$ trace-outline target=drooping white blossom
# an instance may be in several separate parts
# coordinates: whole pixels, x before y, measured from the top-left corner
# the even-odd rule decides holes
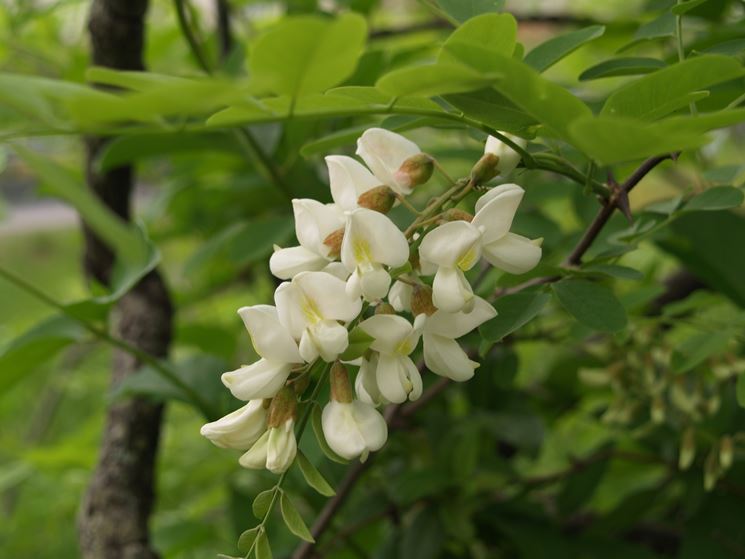
[[[334,234],[339,235],[344,226],[345,220],[342,210],[334,204],[323,204],[313,199],[294,199],[292,202],[295,221],[295,232],[300,246],[276,249],[270,258],[270,271],[277,277],[281,279],[290,279],[299,273],[305,271],[320,271],[338,256],[338,246],[334,252]]]
[[[354,389],[358,399],[371,405],[378,406],[389,402],[381,395],[377,382],[376,375],[378,360],[378,354],[373,351],[369,358],[365,357],[361,358],[360,366],[355,381]]]
[[[344,211],[350,211],[359,207],[358,200],[365,193],[384,184],[363,165],[353,158],[346,156],[333,155],[325,158],[329,174],[329,179],[331,194],[335,204]]]
[[[497,169],[500,175],[506,175],[513,171],[520,161],[521,155],[508,145],[501,140],[493,136],[489,136],[485,144],[485,154],[491,154],[499,158],[497,165]],[[527,141],[522,138],[503,132],[501,134],[522,148],[526,147]]]
[[[261,436],[265,432],[267,413],[263,400],[251,400],[245,405],[217,420],[203,425],[200,431],[201,435],[207,438],[218,447],[245,450],[251,447]]]
[[[378,180],[383,184],[390,187],[399,194],[406,195],[411,193],[414,186],[411,175],[401,168],[407,160],[422,153],[418,146],[413,142],[398,134],[381,128],[372,128],[365,131],[357,142],[357,154],[361,157]]]
[[[346,294],[344,281],[333,275],[323,272],[302,272],[294,277],[292,281],[281,284],[275,292],[275,299],[279,320],[287,329],[295,340],[299,340],[299,355],[307,362],[311,362],[320,356],[324,361],[331,362],[348,347],[348,332],[343,324],[354,320],[361,311],[362,301],[357,297],[351,297]]]
[[[369,453],[378,450],[384,445],[387,438],[387,425],[384,418],[371,404],[356,400],[346,403],[332,400],[325,405],[322,415],[322,426],[325,438],[330,448],[338,455],[349,460],[359,457],[364,461]]]
[[[378,212],[360,207],[347,215],[347,222],[341,250],[341,261],[351,274],[347,282],[347,293],[352,297],[362,296],[370,302],[386,297],[391,281],[390,275],[384,266],[397,267],[407,262],[409,255],[409,246],[405,236],[388,217]]]
[[[251,469],[266,469],[276,474],[282,473],[288,469],[296,457],[297,451],[297,444],[294,432],[294,420],[290,418],[279,426],[269,428],[245,454],[240,457],[239,462],[241,466]]]
[[[286,381],[293,367],[303,362],[298,346],[290,331],[280,322],[277,309],[269,305],[256,305],[251,307],[242,307],[238,312],[248,331],[255,349],[261,358],[254,363],[223,374],[222,381],[235,397],[245,401],[273,397]]]

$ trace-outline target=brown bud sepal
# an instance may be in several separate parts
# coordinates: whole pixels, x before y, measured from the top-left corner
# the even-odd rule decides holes
[[[331,398],[336,401],[342,403],[351,403],[353,400],[353,394],[351,385],[349,380],[349,376],[346,368],[340,361],[336,361],[331,367],[329,380],[331,389]]]
[[[297,399],[295,392],[290,386],[284,386],[273,398],[269,407],[267,422],[268,428],[283,426],[288,419],[295,419],[296,415]]]
[[[417,284],[414,287],[411,299],[411,308],[413,316],[417,316],[420,314],[425,314],[429,316],[433,315],[437,310],[432,301],[432,288],[426,285],[421,285]]]
[[[474,185],[480,185],[487,182],[499,174],[499,157],[491,153],[485,153],[473,167],[470,174],[470,178]]]
[[[384,214],[388,213],[393,206],[396,200],[396,194],[391,188],[385,185],[381,185],[365,192],[358,198],[357,203],[360,207],[370,209]]]
[[[323,240],[323,244],[329,248],[329,257],[335,258],[340,255],[345,229],[343,228],[339,228],[331,233]]]
[[[470,223],[474,217],[473,215],[463,210],[456,208],[452,208],[444,212],[442,218],[444,222],[457,221],[465,221]]]
[[[426,183],[432,176],[434,169],[434,159],[425,153],[421,153],[416,155],[412,156],[405,160],[395,174],[396,179],[408,187],[414,187]]]

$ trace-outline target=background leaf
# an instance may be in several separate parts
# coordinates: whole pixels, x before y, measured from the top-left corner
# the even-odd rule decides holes
[[[524,62],[541,73],[585,44],[603,35],[605,31],[605,27],[601,25],[593,25],[574,31],[569,32],[552,38],[537,46],[525,56]]]
[[[603,285],[580,279],[565,279],[551,285],[561,305],[582,324],[592,329],[609,332],[614,332],[625,328],[627,321],[624,309],[611,290]]]

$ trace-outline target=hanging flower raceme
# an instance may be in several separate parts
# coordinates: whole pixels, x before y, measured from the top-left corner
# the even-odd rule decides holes
[[[270,405],[267,420],[267,430],[239,460],[241,466],[251,469],[261,469],[265,468],[276,474],[286,471],[294,460],[297,452],[297,443],[294,432],[294,427],[296,416],[296,395],[290,387],[285,387],[274,397]]]
[[[369,209],[359,208],[348,214],[344,238],[341,249],[341,261],[351,274],[347,282],[346,289],[350,297],[362,296],[368,301],[379,300],[386,296],[391,282],[390,274],[385,267],[399,267],[406,263],[409,257],[409,246],[406,238],[391,220],[381,213]]]
[[[283,248],[277,248],[270,258],[270,270],[277,277],[281,279],[290,279],[299,273],[305,271],[320,271],[339,256],[344,226],[344,216],[340,208],[333,204],[324,204],[311,199],[294,199],[292,202],[295,221],[295,232],[300,245],[295,247]]]
[[[243,406],[220,419],[202,426],[200,433],[219,447],[246,450],[256,442],[266,430],[267,410],[262,399],[250,401]]]
[[[292,369],[303,362],[297,343],[289,331],[280,321],[276,307],[267,305],[257,305],[250,307],[242,307],[238,312],[248,331],[255,349],[261,358],[254,363],[222,375],[222,381],[235,397],[245,401],[273,397],[285,383]]]
[[[344,281],[330,274],[323,272],[302,272],[294,277],[292,281],[281,284],[275,292],[275,299],[279,320],[287,329],[294,339],[299,341],[299,355],[307,362],[311,362],[320,356],[324,361],[331,362],[348,347],[348,330],[342,323],[347,323],[355,319],[361,311],[362,303],[359,298],[346,295]]]
[[[527,272],[537,264],[541,256],[539,243],[509,232],[513,219],[524,193],[522,188],[514,184],[505,184],[497,187],[484,194],[476,203],[476,213],[470,221],[463,220],[451,221],[437,227],[425,236],[419,248],[420,260],[437,267],[433,284],[433,301],[436,307],[447,312],[468,311],[473,308],[474,297],[473,292],[464,272],[469,270],[483,257],[491,264],[505,271],[517,274]]]
[[[363,461],[367,459],[368,454],[381,448],[387,439],[387,425],[382,415],[369,403],[354,399],[347,371],[343,365],[337,362],[332,367],[330,372],[331,396],[329,403],[324,407],[322,415],[322,427],[325,438],[330,448],[337,454],[342,457],[350,460],[359,457]]]

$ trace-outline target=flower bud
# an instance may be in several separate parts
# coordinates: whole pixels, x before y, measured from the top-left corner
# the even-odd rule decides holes
[[[357,203],[360,207],[372,210],[385,214],[392,208],[396,200],[396,194],[391,188],[385,185],[381,185],[365,192],[359,196]]]
[[[713,489],[722,472],[718,458],[718,453],[716,447],[713,447],[707,456],[704,466],[704,487],[707,492]]]
[[[272,400],[269,408],[267,422],[268,427],[272,428],[281,426],[291,419],[295,420],[297,403],[296,394],[292,388],[284,386]]]
[[[350,403],[353,399],[353,393],[346,367],[341,362],[337,361],[331,367],[329,380],[331,388],[331,396],[332,400],[343,403]]]
[[[375,309],[375,315],[382,314],[388,314],[392,315],[397,313],[395,309],[390,303],[383,303],[379,304]]]
[[[499,174],[499,165],[500,157],[490,153],[485,153],[473,167],[470,173],[470,180],[476,185],[484,184]]]
[[[463,210],[456,208],[452,208],[443,213],[443,221],[447,222],[454,221],[465,221],[470,223],[474,217],[473,215]]]
[[[412,313],[415,317],[422,313],[428,316],[433,315],[437,310],[432,299],[433,292],[431,287],[424,285],[417,284],[413,289],[411,300],[411,307]]]
[[[729,435],[726,435],[721,438],[719,445],[719,462],[723,470],[726,470],[730,468],[733,462],[734,453],[733,440]]]
[[[684,470],[688,469],[692,463],[695,457],[696,448],[695,437],[695,432],[693,428],[689,427],[683,432],[679,454],[679,469]]]
[[[329,247],[329,257],[336,258],[340,255],[345,229],[343,227],[336,230],[331,233],[323,240],[323,244]]]
[[[498,157],[498,167],[497,172],[504,176],[514,170],[520,161],[521,155],[508,145],[501,140],[490,135],[486,141],[484,153]],[[528,144],[524,139],[508,134],[502,133],[502,135],[509,139],[515,144],[523,148]]]
[[[663,398],[658,395],[653,399],[650,413],[652,422],[656,424],[660,424],[664,422],[666,413],[665,410],[665,406]]]
[[[419,153],[406,159],[395,173],[394,176],[399,183],[410,188],[426,183],[431,178],[434,168],[434,159],[430,156],[424,153]]]

